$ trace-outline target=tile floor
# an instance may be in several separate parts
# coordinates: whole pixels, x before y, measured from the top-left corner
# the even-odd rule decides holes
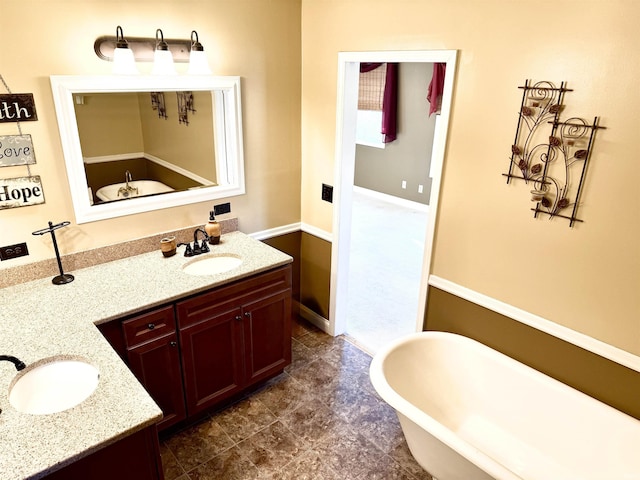
[[[371,357],[342,337],[331,337],[303,320],[296,319],[293,329],[293,362],[283,373],[236,403],[161,441],[161,453],[166,480],[252,479],[305,480],[361,480],[376,479],[431,480],[431,476],[418,465],[409,453],[394,411],[377,396],[369,380],[368,370]]]

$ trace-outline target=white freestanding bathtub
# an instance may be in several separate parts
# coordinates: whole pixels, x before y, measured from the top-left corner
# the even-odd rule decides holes
[[[370,377],[375,388],[382,398],[396,410],[411,453],[422,467],[439,480],[640,480],[640,421],[473,340],[459,335],[441,332],[422,332],[409,335],[388,345],[375,356],[370,366]]]

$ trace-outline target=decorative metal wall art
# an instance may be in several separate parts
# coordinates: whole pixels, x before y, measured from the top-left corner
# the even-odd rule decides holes
[[[158,117],[161,118],[167,119],[167,113],[165,104],[164,93],[162,92],[150,92],[151,102],[152,109],[158,111]]]
[[[558,88],[553,83],[544,81],[531,84],[528,79],[523,86],[518,87],[524,89],[514,143],[512,145],[508,173],[504,174],[509,184],[512,179],[521,180],[532,187],[531,200],[537,204],[532,210],[536,219],[540,214],[568,219],[570,227],[583,220],[576,218],[588,164],[597,130],[605,128],[598,125],[598,116],[590,123],[577,116],[561,122],[560,115],[564,106],[563,101],[565,92],[571,92],[563,81]]]
[[[178,114],[179,122],[188,126],[189,124],[188,116],[188,112],[195,113],[193,93],[189,91],[184,91],[180,92],[176,92],[177,96]]]

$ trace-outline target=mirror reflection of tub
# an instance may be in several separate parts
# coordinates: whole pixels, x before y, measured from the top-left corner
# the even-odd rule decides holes
[[[101,201],[115,201],[170,192],[174,191],[174,189],[160,182],[152,180],[135,180],[128,182],[109,185],[102,187],[96,191],[96,196]]]

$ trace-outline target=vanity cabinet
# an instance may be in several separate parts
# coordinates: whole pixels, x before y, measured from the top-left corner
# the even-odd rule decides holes
[[[285,267],[223,287],[176,304],[179,336],[182,349],[186,401],[189,414],[197,413],[222,401],[258,382],[280,373],[291,360],[291,268]]]
[[[164,478],[161,462],[157,430],[155,425],[134,433],[44,477],[47,480],[111,480],[115,479],[124,480],[163,480]]]
[[[173,306],[170,306],[123,321],[122,326],[127,353],[128,366],[161,409],[163,413],[163,419],[158,422],[158,429],[162,430],[179,422],[186,418],[186,411],[183,393],[181,363],[175,324],[175,318]]]
[[[157,428],[161,430],[212,407],[255,384],[279,374],[291,361],[291,266],[285,266],[216,288],[149,312],[100,325],[99,329],[128,365],[131,370],[163,411],[164,416]]]

